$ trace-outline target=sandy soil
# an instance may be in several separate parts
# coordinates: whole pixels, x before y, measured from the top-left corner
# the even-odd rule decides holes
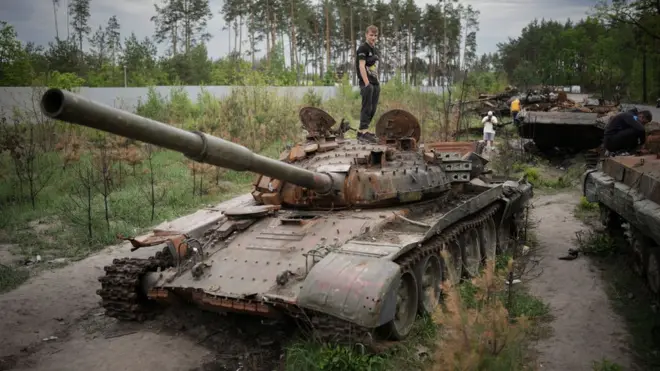
[[[195,311],[182,312],[172,309],[156,319],[142,324],[126,324],[104,317],[95,292],[99,285],[96,277],[103,274],[103,267],[114,258],[129,255],[127,243],[107,249],[86,259],[55,270],[47,271],[13,291],[0,297],[0,370],[116,370],[120,369],[159,370],[224,370],[249,369],[249,363],[266,359],[278,361],[281,356],[278,341],[286,338],[285,330],[278,328],[264,332],[262,324],[231,317],[223,317]],[[592,361],[605,357],[625,366],[630,364],[625,349],[625,332],[621,321],[611,311],[598,274],[584,258],[571,261],[558,260],[572,245],[573,233],[584,226],[572,216],[572,210],[579,197],[577,193],[538,196],[535,202],[534,218],[539,221],[537,232],[543,247],[542,276],[530,282],[533,291],[550,303],[556,319],[552,324],[554,335],[538,344],[544,370],[588,370]],[[218,216],[221,210],[230,205],[224,204],[213,210],[203,211],[157,227],[181,230]],[[135,252],[137,256],[149,256],[154,252],[147,248]],[[275,363],[268,369],[277,369]]]
[[[591,370],[593,361],[600,361],[604,358],[622,365],[626,369],[631,369],[631,360],[627,346],[627,334],[623,320],[614,313],[608,300],[600,273],[586,258],[581,257],[571,261],[558,260],[558,257],[566,255],[569,248],[575,248],[573,240],[576,231],[589,228],[573,216],[573,210],[579,199],[579,192],[571,192],[537,196],[534,202],[533,219],[538,223],[536,231],[541,246],[539,268],[543,270],[541,276],[532,279],[529,283],[533,294],[543,298],[550,306],[555,319],[551,324],[553,335],[537,344],[537,349],[540,353],[540,361],[543,370]]]

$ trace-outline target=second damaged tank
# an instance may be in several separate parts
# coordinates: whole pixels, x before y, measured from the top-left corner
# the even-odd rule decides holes
[[[605,128],[610,118],[620,110],[620,106],[615,103],[597,99],[586,98],[582,103],[577,103],[568,99],[565,93],[560,93],[554,103],[538,104],[524,104],[524,109],[517,115],[518,125],[518,133],[523,138],[532,139],[537,148],[542,152],[547,152],[557,148],[561,150],[576,153],[597,148],[601,145]]]
[[[602,142],[605,127],[610,117],[598,113],[577,111],[569,112],[554,112],[532,111],[524,110],[518,114],[517,120],[519,121],[518,132],[522,138],[533,140],[537,148],[542,152],[546,152],[556,148],[577,152],[588,150],[599,147]]]
[[[459,276],[475,276],[487,258],[494,258],[497,252],[509,248],[518,235],[532,187],[525,178],[495,183],[478,180],[487,162],[474,152],[441,149],[454,147],[437,143],[420,144],[420,126],[413,114],[398,109],[384,113],[375,126],[379,144],[367,144],[343,137],[349,127],[345,121],[335,128],[336,121],[324,111],[309,107],[300,110],[300,119],[307,133],[306,140],[284,151],[278,160],[261,156],[240,145],[204,133],[187,131],[95,102],[64,90],[50,89],[42,96],[41,111],[51,118],[82,125],[177,151],[196,161],[239,171],[250,171],[258,174],[251,193],[225,211],[216,221],[183,233],[160,231],[146,238],[130,240],[135,248],[158,245],[158,253],[149,259],[131,258],[115,259],[106,269],[98,292],[107,315],[126,320],[142,320],[149,312],[152,303],[190,302],[206,310],[235,312],[267,317],[289,317],[310,320],[320,336],[330,341],[341,341],[343,336],[370,339],[374,334],[401,340],[409,334],[417,314],[433,312],[441,297],[441,282],[449,276],[440,251],[447,249],[452,257],[451,265]]]

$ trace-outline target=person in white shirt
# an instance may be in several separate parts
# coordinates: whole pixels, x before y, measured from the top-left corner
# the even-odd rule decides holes
[[[482,124],[484,125],[483,134],[483,139],[486,143],[487,148],[493,147],[494,137],[495,135],[494,124],[497,124],[497,120],[492,111],[489,111],[487,115],[482,120]]]

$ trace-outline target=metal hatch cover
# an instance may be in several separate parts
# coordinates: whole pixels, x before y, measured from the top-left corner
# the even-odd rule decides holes
[[[421,135],[420,125],[416,117],[404,110],[398,109],[393,109],[383,114],[379,119],[376,125],[376,134],[378,138],[393,139],[399,139],[409,137],[414,138],[416,142],[419,142]]]
[[[279,207],[275,205],[259,205],[255,206],[245,206],[227,209],[224,213],[227,217],[234,219],[247,218],[252,218],[266,216],[279,209]]]
[[[299,118],[304,128],[308,131],[311,136],[319,135],[323,135],[326,133],[335,125],[336,121],[332,116],[325,111],[319,108],[309,106],[311,107],[303,107],[299,112]]]

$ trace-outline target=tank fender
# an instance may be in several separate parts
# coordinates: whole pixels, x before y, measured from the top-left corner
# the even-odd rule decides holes
[[[598,171],[597,169],[591,169],[582,174],[582,192],[588,202],[598,202],[597,191],[597,185],[594,180],[592,174]]]
[[[388,260],[346,254],[338,252],[331,252],[312,268],[303,283],[298,299],[298,306],[324,313],[369,328],[374,328],[388,322],[394,318],[396,306],[396,291],[400,283],[400,266],[393,262]]]

